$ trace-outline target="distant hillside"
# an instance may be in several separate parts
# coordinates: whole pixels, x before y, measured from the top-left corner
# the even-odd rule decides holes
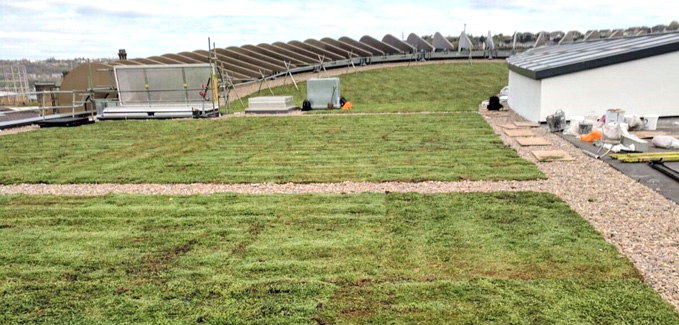
[[[35,82],[57,82],[61,80],[63,73],[71,70],[78,65],[87,62],[88,60],[84,58],[79,58],[63,60],[59,60],[52,58],[44,60],[0,60],[0,66],[7,65],[25,65],[29,83],[32,87]],[[103,63],[113,61],[113,59],[90,59],[91,62],[99,62]]]

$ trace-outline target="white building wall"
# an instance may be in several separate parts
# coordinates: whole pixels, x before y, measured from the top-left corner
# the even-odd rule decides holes
[[[535,80],[524,76],[510,70],[509,73],[509,96],[508,103],[512,110],[530,121],[537,122],[540,116],[541,98],[541,81]]]
[[[640,115],[649,114],[657,114],[661,116],[679,116],[679,51],[651,57],[545,79],[542,80],[541,105],[539,116],[539,121],[545,121],[546,116],[552,114],[559,109],[563,109],[567,117],[575,115],[584,115],[592,111],[602,115],[610,108],[622,108],[628,113]],[[510,88],[510,96],[522,97],[523,93]],[[533,122],[535,114],[526,115],[519,113]],[[530,90],[526,95],[533,96],[535,92]]]

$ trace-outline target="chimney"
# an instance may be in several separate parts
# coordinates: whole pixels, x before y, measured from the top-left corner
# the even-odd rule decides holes
[[[127,54],[125,49],[119,49],[118,56],[120,60],[127,60]]]

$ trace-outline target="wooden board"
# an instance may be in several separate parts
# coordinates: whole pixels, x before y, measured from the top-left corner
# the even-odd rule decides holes
[[[546,139],[539,137],[516,137],[515,139],[519,145],[524,146],[542,146],[551,145],[551,142],[550,142]]]
[[[525,129],[518,129],[516,130],[505,130],[505,134],[510,137],[530,137],[535,136],[535,134],[529,130]]]
[[[514,125],[521,128],[525,127],[530,128],[535,128],[540,127],[540,125],[536,123],[530,122],[514,122]]]
[[[571,161],[576,160],[563,150],[536,150],[531,152],[540,162],[561,161]]]
[[[666,135],[666,133],[662,131],[634,131],[630,133],[642,139],[650,139],[656,136],[661,135]]]
[[[516,129],[520,128],[518,127],[512,123],[507,123],[509,124],[500,124],[499,126],[503,128],[504,129]]]

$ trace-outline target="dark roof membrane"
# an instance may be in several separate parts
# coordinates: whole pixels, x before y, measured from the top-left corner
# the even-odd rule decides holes
[[[678,51],[679,51],[679,32],[669,33],[653,34],[631,37],[578,42],[569,44],[539,47],[514,55],[507,59],[509,69],[524,76],[537,80],[606,66]]]

